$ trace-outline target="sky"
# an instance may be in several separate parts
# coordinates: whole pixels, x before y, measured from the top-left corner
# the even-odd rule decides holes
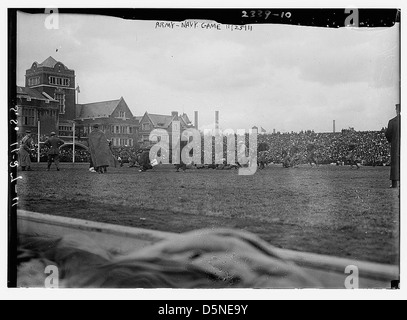
[[[167,28],[156,28],[157,21],[124,20],[117,18],[88,15],[59,15],[59,28],[50,30],[45,27],[46,15],[18,13],[17,24],[17,85],[24,86],[25,71],[36,61],[40,63],[50,56],[76,71],[76,82],[80,86],[79,103],[87,103],[124,98],[135,116],[142,116],[145,112],[170,115],[172,111],[185,112],[193,122],[194,110],[199,112],[200,129],[214,127],[215,110],[220,110],[220,126],[224,129],[248,129],[256,125],[270,132],[274,130],[282,132],[313,130],[320,132],[332,132],[334,119],[338,130],[352,127],[358,130],[379,130],[387,126],[388,120],[395,116],[395,104],[399,102],[399,37],[398,24],[392,28],[367,29],[363,28],[353,29],[345,28],[335,29],[280,25],[253,25],[251,31],[232,31],[223,25],[218,30],[199,27],[195,29]]]

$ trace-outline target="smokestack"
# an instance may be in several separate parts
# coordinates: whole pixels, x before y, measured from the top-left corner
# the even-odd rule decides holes
[[[176,111],[172,111],[172,117],[178,117],[178,112]]]
[[[215,128],[217,132],[219,129],[219,111],[215,111]]]
[[[333,133],[336,133],[336,122],[337,121],[333,120]]]
[[[194,121],[195,127],[198,131],[199,129],[199,122],[198,122],[199,120],[198,111],[195,111],[195,119]]]

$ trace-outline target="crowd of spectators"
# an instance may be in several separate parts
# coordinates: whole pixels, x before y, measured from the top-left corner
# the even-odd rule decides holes
[[[88,162],[91,160],[89,159],[90,155],[89,152],[83,149],[76,149],[75,152],[75,162]],[[73,152],[72,148],[62,148],[60,154],[60,161],[63,162],[72,162],[73,158]]]
[[[111,147],[112,152],[116,159],[122,159],[120,160],[124,163],[128,163],[133,161],[136,159],[137,155],[138,148],[134,147]]]
[[[60,162],[72,162],[73,158],[73,152],[72,147],[68,148],[67,147],[63,147],[61,148],[60,149]],[[89,162],[89,156],[90,158],[89,152],[83,149],[79,148],[75,150],[75,162]],[[47,162],[48,160],[48,148],[45,146],[41,146],[40,151],[40,161],[43,162]],[[38,148],[36,144],[31,150],[31,154],[30,155],[33,162],[37,162],[38,152]]]
[[[123,163],[128,163],[135,159],[136,160],[137,148],[133,147],[112,147],[111,150],[116,159],[121,159]],[[73,156],[73,152],[72,145],[68,147],[60,147],[60,162],[72,162]],[[88,151],[84,149],[80,148],[75,148],[75,162],[90,162],[90,155]],[[47,158],[48,148],[45,146],[41,145],[40,154],[40,162],[46,162]],[[34,145],[31,151],[31,155],[32,161],[37,161],[37,155],[38,149],[37,145]]]
[[[349,159],[350,155],[359,162],[365,165],[371,166],[388,165],[390,161],[390,146],[385,136],[385,129],[378,131],[361,132],[350,129],[337,133],[317,133],[310,131],[295,133],[287,133],[265,134],[258,136],[258,149],[266,163],[283,163],[287,153],[296,158],[296,163],[300,164],[304,164],[308,163],[311,151],[318,164],[346,164]],[[137,157],[138,147],[111,147],[114,156],[123,163],[134,162]],[[89,162],[89,152],[78,147],[75,151],[75,162]],[[72,147],[62,147],[60,155],[61,162],[72,162]],[[47,148],[41,145],[40,156],[41,161],[47,161]],[[32,150],[31,157],[35,162],[37,158],[37,145]],[[224,157],[226,157],[227,144],[227,140],[224,138],[224,148],[225,152]]]
[[[319,164],[329,164],[333,163],[342,164],[346,164],[350,157],[365,165],[371,166],[384,165],[388,165],[390,161],[390,146],[385,136],[385,129],[378,131],[361,132],[350,129],[337,133],[316,133],[311,131],[296,133],[282,133],[275,134],[259,135],[258,140],[259,145],[266,146],[268,150],[264,150],[267,158],[267,162],[283,163],[285,153],[289,153],[295,158],[298,163],[306,164],[312,151]]]

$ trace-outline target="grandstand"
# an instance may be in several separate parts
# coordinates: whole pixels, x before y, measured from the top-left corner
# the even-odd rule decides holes
[[[282,155],[283,151],[295,148],[295,152],[299,163],[307,164],[307,149],[310,144],[315,146],[315,153],[319,163],[325,164],[338,163],[346,163],[349,152],[351,147],[356,157],[363,164],[368,166],[387,165],[390,160],[390,146],[385,136],[385,129],[379,131],[375,131],[361,132],[353,130],[344,130],[339,133],[316,133],[311,131],[296,133],[290,133],[263,135],[259,135],[258,140],[258,144],[268,144],[270,148],[267,153],[268,162],[279,163],[283,162]]]
[[[352,148],[354,155],[359,162],[367,166],[379,166],[388,165],[390,161],[390,146],[385,136],[385,129],[378,131],[370,131],[362,132],[351,129],[336,133],[317,133],[310,131],[295,133],[282,133],[264,134],[258,136],[258,145],[267,145],[266,158],[266,162],[271,163],[279,164],[283,162],[283,152],[288,150],[295,149],[297,163],[302,164],[307,164],[307,152],[309,145],[315,146],[315,154],[320,164],[346,164],[350,148]],[[115,156],[124,159],[128,159],[130,155],[136,156],[137,151],[135,147],[113,147],[113,152]],[[85,148],[78,148],[75,152],[76,162],[89,162],[89,155]],[[62,148],[61,155],[61,162],[72,162],[72,148]],[[45,162],[47,158],[47,151],[45,147],[41,147],[41,162]],[[38,154],[36,147],[32,152],[32,158],[34,162]],[[225,138],[224,147],[226,151],[227,143]]]

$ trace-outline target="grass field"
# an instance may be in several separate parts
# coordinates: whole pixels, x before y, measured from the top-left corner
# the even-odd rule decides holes
[[[101,175],[89,172],[87,164],[63,164],[60,172],[53,171],[47,172],[45,164],[34,164],[32,172],[19,172],[23,179],[18,182],[19,208],[48,214],[172,232],[183,232],[195,229],[223,227],[243,229],[254,233],[279,248],[311,252],[368,261],[398,265],[399,221],[399,192],[389,188],[389,167],[364,167],[359,170],[336,166],[304,167],[286,169],[273,165],[251,176],[238,176],[237,171],[198,170],[176,173],[172,166],[157,167],[152,171],[140,173],[134,168],[110,168],[107,174]]]

